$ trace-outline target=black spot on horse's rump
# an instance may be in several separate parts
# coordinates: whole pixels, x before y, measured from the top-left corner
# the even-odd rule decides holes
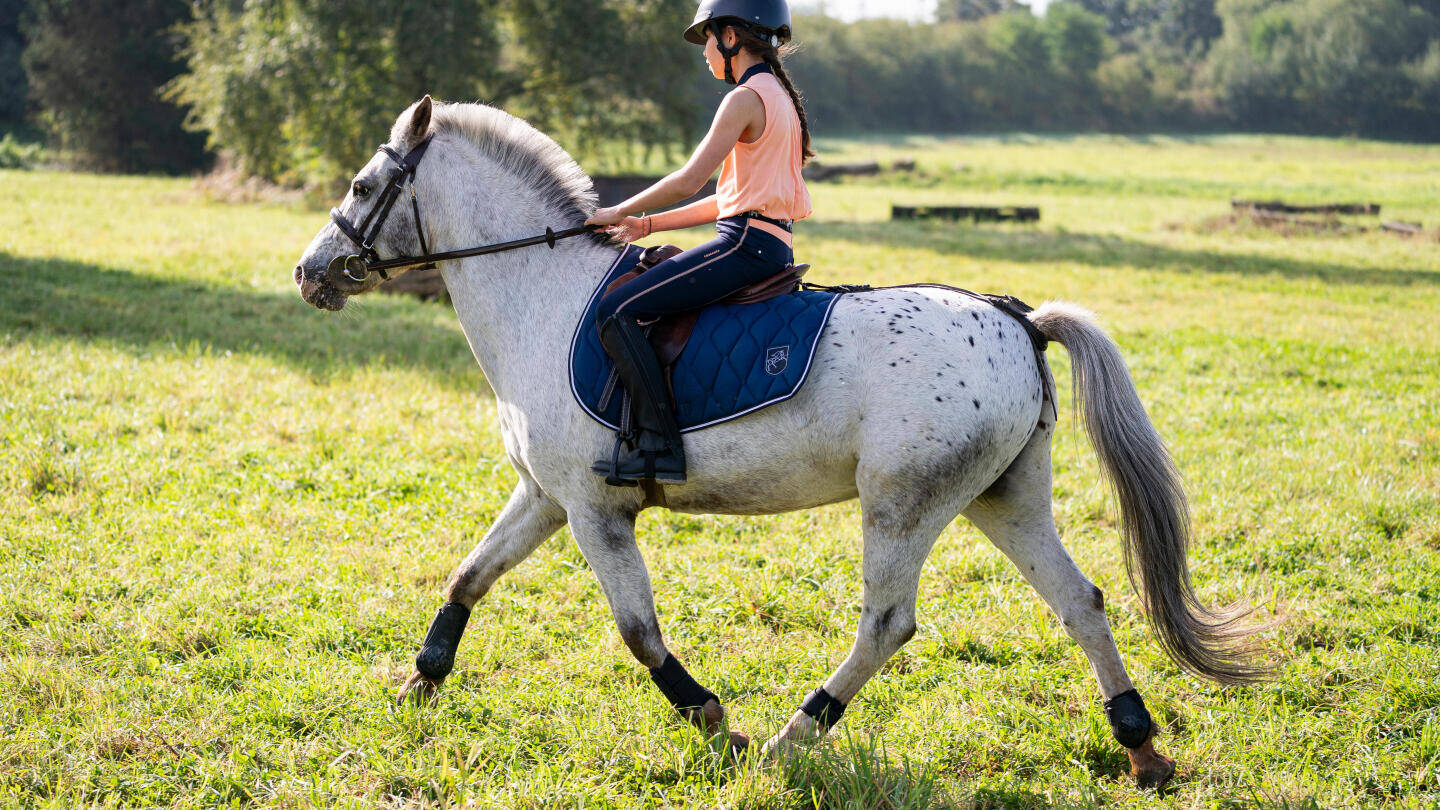
[[[972,311],[970,314],[972,315],[972,319],[976,320],[977,321],[979,320],[978,315],[976,312]]]
[[[969,345],[973,347],[975,344],[974,336],[972,335],[973,336],[969,336],[968,341],[969,339]]]
[[[892,361],[889,365],[892,367],[896,367],[897,366],[897,362]],[[613,471],[613,466],[612,469]]]
[[[938,402],[943,402],[943,398],[942,397],[937,395],[934,399]]]
[[[972,399],[974,406],[977,410],[980,409],[980,403],[978,399]]]

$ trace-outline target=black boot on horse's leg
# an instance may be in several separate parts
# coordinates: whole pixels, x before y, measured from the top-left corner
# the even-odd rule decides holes
[[[659,363],[643,330],[631,316],[615,315],[601,324],[599,331],[602,346],[614,361],[620,380],[630,395],[635,436],[615,458],[596,461],[591,469],[609,479],[628,481],[653,479],[661,483],[684,484],[686,468],[682,440]]]

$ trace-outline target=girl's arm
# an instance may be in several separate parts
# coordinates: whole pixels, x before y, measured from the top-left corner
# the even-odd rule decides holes
[[[712,194],[683,207],[643,218],[648,228],[647,234],[658,231],[680,229],[716,221],[718,214],[718,205],[716,195]]]
[[[731,92],[723,100],[708,132],[685,165],[642,192],[616,206],[597,210],[585,223],[606,226],[619,224],[632,215],[653,208],[664,208],[697,193],[747,131],[764,132],[764,106],[755,92]],[[663,229],[684,227],[714,220],[715,212],[707,219],[689,220],[707,210],[701,207],[706,199],[663,216],[678,216],[685,212],[685,219],[675,219],[686,224],[666,224]],[[709,210],[719,213],[712,198],[708,198]],[[627,224],[626,231],[633,229]],[[644,234],[643,226],[638,232]]]

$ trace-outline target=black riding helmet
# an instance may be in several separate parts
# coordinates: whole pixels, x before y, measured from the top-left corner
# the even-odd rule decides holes
[[[685,39],[693,44],[705,45],[707,24],[713,21],[739,22],[766,39],[773,34],[777,40],[776,45],[784,44],[791,39],[791,22],[790,13],[786,0],[702,0],[692,23],[684,33]]]
[[[705,45],[707,30],[713,28],[718,41],[717,46],[724,59],[726,83],[735,84],[731,60],[740,50],[739,46],[727,49],[721,36],[723,26],[728,25],[745,28],[776,46],[787,43],[791,38],[790,13],[786,0],[702,0],[692,23],[684,33],[685,39],[693,44]]]

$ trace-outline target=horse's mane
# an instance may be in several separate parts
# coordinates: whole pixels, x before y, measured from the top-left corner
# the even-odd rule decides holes
[[[535,190],[544,202],[560,212],[564,226],[580,225],[598,206],[598,197],[591,179],[567,152],[548,136],[522,119],[494,107],[476,103],[437,103],[433,107],[431,125],[433,132],[457,134],[471,143],[484,155],[512,172],[520,182]],[[609,241],[603,233],[588,235],[600,244]]]

